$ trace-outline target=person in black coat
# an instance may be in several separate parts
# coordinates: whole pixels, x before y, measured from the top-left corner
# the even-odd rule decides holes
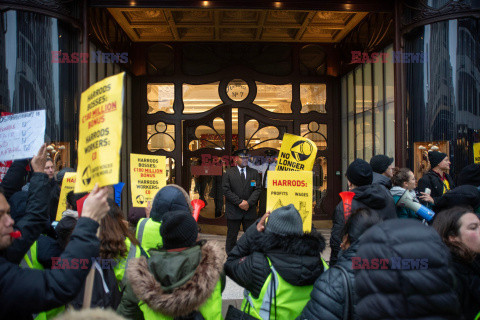
[[[434,206],[442,195],[451,190],[455,187],[453,180],[447,172],[450,168],[450,161],[447,155],[443,153],[436,151],[430,151],[428,154],[431,169],[426,173],[423,176],[418,182],[417,190],[423,195],[418,197],[422,200],[425,193],[426,188],[430,189],[431,193],[430,194],[434,201]]]
[[[363,234],[359,241],[357,255],[362,263],[355,273],[355,289],[357,296],[356,313],[361,320],[399,319],[420,319],[424,320],[441,319],[460,320],[460,306],[454,289],[455,279],[451,271],[449,263],[450,254],[435,230],[413,219],[390,219],[372,227]]]
[[[364,208],[358,210],[349,217],[345,226],[343,234],[342,247],[336,266],[329,269],[320,276],[315,283],[311,295],[311,299],[304,308],[302,314],[296,319],[301,320],[344,319],[344,313],[346,306],[348,292],[345,283],[346,279],[339,267],[343,268],[348,274],[349,288],[353,301],[350,300],[348,313],[352,315],[350,319],[358,319],[355,313],[355,298],[356,296],[354,288],[355,280],[352,260],[357,254],[358,244],[358,240],[363,233],[372,226],[380,222],[381,220],[377,212]]]
[[[480,264],[474,259],[480,252],[480,220],[470,207],[461,207],[457,206],[440,212],[435,217],[432,226],[436,229],[443,241],[451,251],[453,263],[452,264],[457,281],[456,290],[461,306],[462,313],[466,319],[474,319],[480,312]]]
[[[226,242],[226,250],[227,254],[232,250],[236,243],[241,224],[243,227],[243,232],[247,230],[249,226],[253,224],[257,217],[257,203],[262,189],[259,172],[247,166],[249,157],[247,149],[240,149],[235,153],[237,166],[227,170],[223,176],[222,187],[226,202],[227,233]]]
[[[372,169],[369,163],[361,159],[357,159],[351,163],[347,169],[347,176],[349,188],[355,195],[352,201],[351,212],[353,212],[360,208],[368,208],[377,212],[382,219],[390,219],[397,218],[395,203],[390,193],[384,186],[377,184],[372,184]],[[331,266],[335,264],[337,260],[337,256],[340,250],[340,246],[342,233],[345,223],[343,201],[341,201],[335,209],[333,217],[333,223],[330,241],[331,253],[329,262]]]
[[[238,284],[246,289],[254,298],[258,298],[265,283],[271,272],[267,256],[276,271],[285,281],[294,286],[302,286],[313,285],[316,279],[325,271],[321,257],[321,253],[325,248],[325,241],[322,235],[313,228],[311,234],[303,233],[301,216],[291,203],[290,205],[277,209],[271,213],[265,227],[264,222],[268,213],[256,224],[252,225],[240,239],[230,253],[224,266],[225,273]]]
[[[478,187],[480,187],[480,164],[471,164],[466,166],[465,166],[457,176],[457,186],[466,185],[472,185]]]
[[[19,264],[30,247],[44,229],[45,223],[48,219],[47,207],[49,188],[47,187],[49,182],[48,177],[44,172],[46,145],[43,145],[37,156],[32,159],[33,173],[29,190],[26,209],[27,213],[15,228],[21,231],[22,237],[14,241],[10,234],[13,230],[14,222],[8,214],[9,206],[4,196],[0,193],[0,302],[0,319],[32,319],[32,314],[58,307],[66,303],[75,296],[83,283],[91,265],[90,258],[98,256],[99,242],[96,233],[98,226],[98,221],[108,212],[107,195],[107,190],[95,188],[85,202],[83,209],[83,216],[79,220],[76,228],[72,235],[70,243],[61,258],[70,262],[72,258],[85,260],[85,269],[68,269],[50,270],[44,271],[19,268]]]
[[[480,213],[480,190],[478,187],[471,185],[461,185],[449,191],[439,198],[436,204],[435,209],[438,211],[445,210],[457,206],[469,206],[473,208],[474,212]]]

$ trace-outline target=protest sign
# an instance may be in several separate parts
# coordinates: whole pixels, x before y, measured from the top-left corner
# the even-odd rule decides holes
[[[480,142],[473,144],[474,158],[474,163],[480,163]]]
[[[0,117],[0,161],[6,161],[11,160],[31,158],[36,155],[38,151],[44,142],[45,129],[46,123],[46,117],[45,110],[36,110],[38,111],[27,112]]]
[[[78,160],[77,176],[75,188],[75,193],[88,192],[94,188],[96,182],[101,187],[115,184],[119,182],[120,162],[120,152],[122,140],[123,90],[124,72],[120,74],[106,78],[94,84],[81,94],[81,99],[79,125]]]
[[[285,133],[282,141],[282,145],[279,153],[277,165],[275,169],[277,171],[311,171],[313,168],[317,152],[317,145],[309,139],[303,137]]]
[[[0,162],[0,181],[1,183],[6,173],[10,167],[12,165],[13,161],[3,161],[5,162]]]
[[[76,178],[76,172],[66,172],[62,181],[62,185],[60,194],[59,199],[56,217],[56,221],[60,221],[62,217],[62,213],[66,210],[66,199],[67,195],[69,192],[74,190],[75,186]]]
[[[268,187],[267,192],[267,211],[271,212],[281,207],[289,204],[293,204],[300,214],[302,218],[304,232],[310,232],[312,224],[312,209],[313,205],[312,201],[313,195],[313,175],[312,171],[292,171],[288,172],[270,171],[267,177],[267,183]]]
[[[164,186],[166,185],[166,174],[165,170],[166,166],[166,157],[164,156],[134,154],[130,154],[130,168],[132,203],[134,207],[147,207],[148,201],[152,201],[157,192]]]

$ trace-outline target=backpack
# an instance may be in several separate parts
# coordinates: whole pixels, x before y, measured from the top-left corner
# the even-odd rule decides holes
[[[95,270],[91,304],[91,308],[100,308],[104,309],[109,308],[116,310],[120,303],[122,296],[113,268],[102,269],[98,262],[95,261],[92,266]],[[83,301],[85,289],[85,283],[84,283],[81,290],[74,300],[69,304],[75,309],[81,309],[83,305]]]

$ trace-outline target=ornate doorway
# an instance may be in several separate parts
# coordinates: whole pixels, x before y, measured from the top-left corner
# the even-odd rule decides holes
[[[225,45],[191,44],[177,44],[172,52],[174,65],[165,70],[165,76],[147,76],[138,78],[138,99],[147,113],[132,113],[133,136],[137,136],[134,152],[159,154],[167,156],[170,172],[169,183],[177,183],[186,189],[193,198],[202,198],[208,204],[201,214],[202,224],[223,225],[223,196],[221,188],[221,176],[225,169],[234,163],[231,156],[234,149],[246,147],[250,150],[256,162],[270,149],[280,150],[282,137],[286,132],[307,137],[314,141],[318,148],[317,159],[314,169],[314,221],[330,219],[341,187],[340,111],[338,104],[338,80],[333,76],[319,75],[325,71],[325,54],[319,46],[308,46],[267,44],[231,44],[235,49],[229,50]],[[250,61],[272,60],[271,69],[257,69],[266,65],[251,64]],[[191,53],[194,49],[198,52],[200,48],[204,51],[201,59]],[[161,52],[165,55],[170,49],[164,47]],[[144,134],[146,126],[147,130],[146,139],[142,138]],[[231,66],[224,66],[228,60]],[[299,62],[301,67],[294,67]],[[154,45],[156,51],[159,45]]]

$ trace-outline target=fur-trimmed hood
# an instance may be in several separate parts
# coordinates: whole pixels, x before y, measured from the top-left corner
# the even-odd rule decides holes
[[[204,304],[211,295],[219,279],[223,266],[224,254],[219,245],[213,242],[203,242],[196,246],[180,252],[153,251],[151,258],[147,260],[143,257],[130,260],[127,271],[127,275],[132,288],[137,298],[143,301],[153,310],[168,316],[177,317],[190,314]],[[195,262],[198,253],[199,263]]]

